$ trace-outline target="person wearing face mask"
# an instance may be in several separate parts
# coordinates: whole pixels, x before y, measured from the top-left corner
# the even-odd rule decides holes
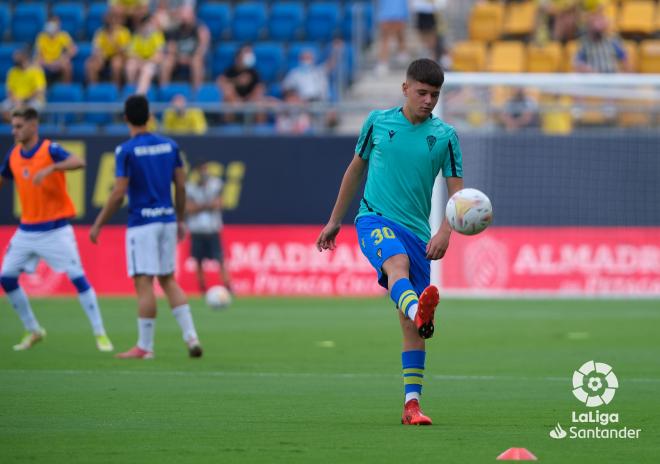
[[[22,49],[14,52],[13,59],[15,65],[8,71],[5,84],[7,97],[2,104],[3,118],[9,122],[11,113],[15,109],[28,106],[38,110],[42,109],[45,103],[46,78],[43,69],[39,66],[32,63],[27,51]]]
[[[205,72],[204,58],[207,52],[210,40],[210,34],[208,28],[203,24],[198,22],[193,7],[181,7],[178,11],[179,25],[167,34],[167,47],[160,73],[160,86],[166,85],[171,81],[173,74],[180,70],[189,70],[192,86],[196,89],[202,84]]]
[[[223,181],[210,173],[208,163],[203,163],[196,170],[196,179],[192,176],[186,186],[186,210],[187,224],[191,234],[191,255],[196,263],[196,273],[199,289],[203,294],[207,288],[202,264],[204,260],[215,260],[220,266],[220,276],[223,284],[231,293],[232,289],[231,278],[224,257],[222,242],[222,230],[223,226],[222,213],[223,204],[222,197]]]
[[[580,42],[580,46],[575,58],[575,68],[578,72],[591,73],[615,73],[621,71],[629,72],[631,68],[626,52],[618,38],[610,36],[608,32],[608,20],[601,10],[597,10],[587,16],[586,23],[587,29]]]
[[[193,108],[187,107],[187,100],[182,94],[176,94],[171,102],[171,106],[164,111],[163,118],[163,132],[170,134],[183,135],[188,134],[201,135],[207,132],[207,123],[203,111],[199,108]]]
[[[165,39],[163,33],[155,27],[151,17],[145,16],[141,21],[137,31],[133,36],[129,48],[129,57],[126,66],[126,78],[128,83],[137,85],[136,93],[142,95],[146,94],[157,71],[158,67],[161,63],[163,58],[163,50],[165,43]]]
[[[129,30],[121,24],[120,19],[116,14],[110,13],[105,16],[103,27],[96,32],[93,39],[93,53],[87,61],[85,65],[86,69],[86,75],[88,83],[96,83],[102,75],[109,75],[113,83],[119,87],[122,82],[122,76],[126,59],[126,53],[131,40],[131,34]]]
[[[53,82],[59,80],[66,83],[71,82],[72,78],[72,59],[77,52],[77,48],[72,38],[66,31],[62,31],[60,25],[60,19],[56,16],[51,16],[46,23],[44,29],[37,37],[35,44],[35,53],[37,62],[42,66],[45,71],[48,82]]]
[[[265,89],[264,84],[260,81],[260,77],[255,69],[256,57],[252,48],[250,45],[242,45],[235,55],[234,64],[227,69],[223,74],[218,77],[217,83],[224,97],[224,102],[234,105],[239,105],[243,103],[256,103],[263,102],[265,93]],[[225,113],[225,122],[233,122],[237,119],[236,114],[230,113]],[[265,122],[265,115],[260,112],[255,115],[256,122]]]

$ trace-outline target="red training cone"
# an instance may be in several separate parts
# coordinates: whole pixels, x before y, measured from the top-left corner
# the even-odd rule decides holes
[[[496,459],[499,460],[520,460],[518,461],[527,460],[531,460],[535,461],[537,460],[536,456],[526,449],[524,448],[509,448],[509,449],[500,454]]]

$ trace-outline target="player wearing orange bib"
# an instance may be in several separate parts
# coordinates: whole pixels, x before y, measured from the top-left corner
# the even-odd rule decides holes
[[[14,181],[21,206],[21,221],[18,229],[13,236],[5,253],[0,274],[0,283],[24,325],[26,332],[20,343],[14,346],[14,350],[19,351],[30,348],[47,334],[37,321],[26,295],[17,280],[22,272],[34,272],[40,259],[44,259],[50,267],[59,272],[66,272],[79,294],[79,300],[92,325],[98,349],[102,351],[112,351],[113,347],[105,331],[95,292],[87,280],[81,264],[73,231],[68,219],[75,217],[75,208],[67,193],[64,171],[80,169],[85,165],[81,159],[67,152],[57,144],[47,139],[40,139],[38,132],[38,112],[31,107],[12,112],[12,133],[16,142],[0,167],[0,188],[6,179]]]

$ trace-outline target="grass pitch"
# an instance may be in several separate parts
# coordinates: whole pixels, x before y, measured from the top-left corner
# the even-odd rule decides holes
[[[86,319],[76,299],[32,300],[35,310],[49,337],[29,352],[13,353],[10,348],[22,335],[18,319],[3,297],[0,307],[0,455],[1,463],[47,462],[80,463],[230,463],[234,462],[297,463],[468,463],[495,462],[496,455],[510,447],[527,447],[544,463],[657,463],[660,455],[660,306],[658,301],[523,301],[441,300],[435,337],[428,343],[427,373],[422,404],[435,425],[425,428],[401,427],[400,339],[396,315],[387,299],[238,299],[227,312],[211,312],[198,299],[191,302],[205,352],[203,360],[188,359],[175,322],[161,301],[156,333],[156,360],[127,362],[96,351]],[[572,395],[572,372],[591,358],[611,364],[621,384],[613,401],[600,412],[619,412],[620,420],[616,427],[642,428],[639,440],[605,439],[551,439],[547,433],[558,423],[568,431],[572,411],[587,411]],[[118,351],[128,349],[136,340],[135,302],[130,299],[102,299],[102,307],[108,331]]]

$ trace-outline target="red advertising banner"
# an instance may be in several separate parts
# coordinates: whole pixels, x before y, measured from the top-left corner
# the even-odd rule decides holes
[[[660,296],[660,228],[564,228],[494,227],[479,235],[468,238],[454,233],[447,255],[440,263],[440,279],[443,293],[470,295],[498,295],[529,294],[590,296],[597,295]],[[377,283],[375,272],[360,252],[354,227],[343,227],[336,251],[319,253],[314,245],[320,226],[226,226],[224,233],[225,254],[233,277],[236,294],[257,295],[366,296],[384,294]],[[88,226],[75,226],[75,231],[81,256],[89,279],[100,295],[129,295],[133,293],[132,283],[126,274],[123,226],[109,226],[102,232],[100,244],[95,246],[88,241]],[[64,275],[53,272],[42,262],[34,275],[22,275],[21,282],[30,295],[74,294],[75,290]],[[177,278],[186,291],[196,292],[194,262],[189,255],[189,241],[183,241],[178,248]],[[219,282],[217,263],[206,262],[204,266],[209,285]],[[14,231],[15,227],[1,226],[0,231],[0,246],[4,251]]]
[[[469,237],[453,234],[449,251],[442,261],[441,281],[444,291],[466,294],[534,294],[587,296],[591,295],[660,296],[660,227],[637,227],[633,228],[601,227],[584,228],[570,227],[492,227],[480,235]]]

